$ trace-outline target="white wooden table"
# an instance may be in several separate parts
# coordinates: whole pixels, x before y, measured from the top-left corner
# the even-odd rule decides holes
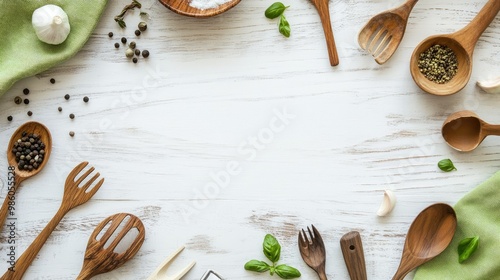
[[[349,279],[339,245],[341,235],[356,229],[362,236],[369,279],[390,279],[398,266],[406,232],[415,216],[425,207],[436,202],[454,203],[500,168],[500,142],[491,136],[473,153],[457,153],[445,144],[440,133],[441,124],[448,114],[463,109],[473,110],[489,122],[500,123],[498,112],[500,96],[484,94],[474,85],[478,79],[500,74],[500,17],[496,18],[477,43],[471,80],[464,90],[454,96],[438,97],[423,93],[411,79],[408,62],[414,47],[428,35],[453,32],[466,25],[487,1],[421,0],[416,6],[411,16],[404,40],[391,60],[381,67],[357,45],[357,32],[370,17],[401,2],[392,0],[331,1],[332,21],[341,64],[333,69],[329,64],[323,33],[317,12],[307,0],[283,1],[291,6],[286,12],[293,34],[288,40],[278,33],[276,23],[263,17],[263,12],[273,1],[245,0],[228,12],[212,19],[195,19],[177,15],[153,0],[142,0],[143,10],[150,14],[149,27],[136,42],[139,49],[149,49],[151,56],[135,65],[125,58],[123,45],[118,51],[113,46],[123,35],[131,39],[140,15],[136,12],[125,17],[129,27],[123,32],[112,19],[129,0],[110,1],[97,28],[84,48],[72,59],[39,75],[19,81],[0,100],[0,146],[5,148],[11,135],[18,126],[29,120],[37,120],[49,127],[53,137],[53,153],[45,170],[35,177],[24,182],[17,196],[17,257],[21,254],[55,213],[62,197],[64,181],[69,171],[81,161],[89,161],[107,180],[90,202],[70,212],[49,239],[23,279],[74,279],[80,270],[88,237],[99,222],[109,215],[120,212],[134,213],[142,219],[147,229],[146,241],[136,257],[119,269],[94,279],[145,279],[167,255],[184,243],[186,248],[172,268],[172,273],[194,259],[198,263],[185,279],[197,279],[210,267],[229,279],[279,279],[246,271],[242,267],[250,259],[265,259],[260,246],[266,232],[275,235],[282,244],[282,262],[297,267],[303,274],[302,279],[318,279],[301,259],[297,245],[297,230],[313,224],[321,231],[327,247],[327,272],[330,279]],[[397,207],[387,218],[375,216],[385,189],[393,189],[398,199]],[[459,169],[455,172],[443,173],[435,165],[443,158],[451,158]],[[15,105],[12,100],[26,87],[31,90],[29,105]],[[4,155],[0,165],[4,198],[7,163]],[[6,243],[2,242],[1,269],[7,269]],[[14,122],[6,122],[7,115],[14,115]],[[85,95],[91,98],[87,105],[81,100]],[[68,118],[69,112],[77,115],[73,121]],[[111,40],[107,35],[110,30],[116,34]],[[49,78],[56,78],[56,85],[49,84]],[[75,131],[75,138],[68,137],[69,131]],[[34,111],[31,118],[26,115],[27,110]],[[71,94],[70,102],[62,97]]]

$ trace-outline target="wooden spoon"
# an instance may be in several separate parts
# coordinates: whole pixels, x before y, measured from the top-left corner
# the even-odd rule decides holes
[[[404,35],[410,13],[418,0],[407,0],[405,3],[398,7],[378,14],[372,18],[370,20],[361,30],[358,36],[358,42],[361,48],[371,53],[378,64],[383,64],[390,59],[397,49]]]
[[[220,5],[216,8],[201,10],[196,8],[189,5],[190,0],[159,0],[159,2],[169,9],[179,14],[198,18],[209,17],[217,15],[222,13],[232,8],[238,4],[242,0],[232,0],[224,4]]]
[[[430,206],[423,210],[415,219],[411,225],[407,235],[401,261],[397,271],[392,279],[395,280],[403,280],[406,275],[412,270],[435,257],[444,251],[451,242],[456,230],[457,220],[455,212],[451,206],[442,203],[438,203]]]
[[[343,236],[340,241],[341,248],[343,255],[351,280],[367,280],[366,268],[362,243],[360,234],[356,231],[351,231]]]
[[[463,89],[467,84],[470,78],[472,70],[473,52],[478,39],[495,17],[500,10],[500,1],[496,0],[489,0],[487,3],[470,23],[462,29],[452,34],[438,35],[429,37],[420,43],[413,52],[410,63],[410,70],[414,81],[420,88],[428,93],[441,96],[453,94]],[[453,50],[458,60],[458,73],[447,83],[441,85],[427,79],[420,71],[418,65],[419,55],[436,44],[445,45]]]
[[[336,46],[332,29],[330,17],[329,6],[329,0],[310,0],[314,5],[319,13],[323,28],[327,44],[329,58],[331,66],[337,66],[339,63],[339,58],[337,53]]]
[[[449,146],[459,151],[468,152],[473,150],[478,147],[485,138],[489,135],[495,135],[500,136],[500,125],[493,125],[486,122],[479,118],[474,112],[465,110],[463,111],[455,112],[448,117],[443,124],[442,129],[442,135]]]
[[[68,176],[65,185],[63,199],[58,211],[36,238],[16,262],[14,269],[9,268],[7,272],[0,278],[0,280],[5,280],[9,279],[16,280],[22,279],[23,275],[31,264],[50,235],[65,215],[72,209],[88,201],[99,189],[104,182],[104,178],[101,178],[94,186],[93,184],[100,175],[101,174],[97,173],[81,186],[78,186],[94,171],[93,167],[89,169],[82,175],[78,178],[75,177],[88,165],[88,162],[83,162],[73,169]]]
[[[48,161],[52,150],[52,140],[51,135],[47,127],[40,123],[32,121],[24,124],[17,129],[11,137],[7,150],[7,154],[8,164],[14,167],[15,176],[14,177],[15,182],[14,185],[8,188],[8,192],[0,209],[0,225],[3,225],[9,213],[9,203],[16,203],[15,200],[11,201],[13,199],[17,199],[16,194],[17,191],[23,181],[39,173],[44,168]],[[22,137],[23,132],[37,134],[39,135],[41,140],[45,145],[45,153],[44,158],[38,169],[34,169],[31,171],[23,170],[19,170],[15,155],[12,151],[15,142]]]
[[[96,228],[91,235],[88,242],[84,260],[83,266],[76,280],[87,280],[97,275],[108,272],[122,265],[136,254],[144,242],[145,236],[145,229],[143,224],[139,218],[131,214],[125,213],[120,213],[111,216],[102,221]],[[117,246],[127,234],[134,228],[137,229],[138,233],[125,252],[119,253],[114,252]],[[121,231],[117,234],[113,234],[128,216],[128,221],[122,227]],[[98,240],[98,237],[103,230],[109,223],[110,225]],[[115,235],[114,239],[110,238]],[[109,247],[105,245],[109,243]]]

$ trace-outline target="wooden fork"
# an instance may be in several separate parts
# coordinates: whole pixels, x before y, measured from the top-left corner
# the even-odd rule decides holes
[[[77,179],[76,177],[88,164],[88,162],[82,162],[71,171],[66,180],[62,202],[59,209],[55,215],[16,262],[13,270],[9,269],[0,279],[1,280],[20,280],[30,265],[36,257],[42,247],[52,232],[67,213],[72,209],[88,201],[99,189],[104,182],[104,178],[102,178],[92,187],[93,183],[99,178],[100,174],[96,173],[91,179],[81,186],[80,185],[94,170],[93,166]]]
[[[307,230],[309,234],[309,238],[304,230],[300,231],[298,237],[299,249],[302,257],[305,263],[314,270],[315,270],[321,280],[327,280],[325,269],[326,253],[324,243],[321,236],[315,227],[311,225],[313,233],[307,226]]]

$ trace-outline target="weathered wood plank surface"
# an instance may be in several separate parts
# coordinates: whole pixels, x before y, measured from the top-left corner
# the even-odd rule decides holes
[[[415,214],[433,202],[455,203],[465,194],[500,168],[500,141],[490,137],[473,153],[462,154],[448,148],[439,134],[442,121],[453,111],[471,109],[491,123],[500,123],[498,112],[499,96],[483,94],[474,84],[477,79],[500,74],[500,17],[495,20],[478,42],[471,81],[463,91],[453,96],[437,97],[422,93],[411,80],[408,62],[414,47],[428,35],[453,32],[467,24],[487,1],[419,1],[411,16],[405,37],[398,51],[386,65],[378,66],[368,54],[359,49],[356,39],[359,29],[374,14],[401,3],[393,0],[331,1],[331,14],[341,63],[336,69],[329,66],[323,34],[316,10],[307,0],[292,1],[286,14],[292,28],[292,37],[286,40],[277,31],[276,22],[263,18],[263,11],[274,1],[244,0],[231,11],[212,19],[193,19],[174,14],[153,0],[143,0],[144,10],[150,13],[149,29],[136,41],[138,48],[150,50],[151,56],[135,65],[124,59],[123,46],[117,51],[112,45],[123,35],[131,38],[139,17],[137,12],[126,17],[129,28],[121,32],[112,19],[128,1],[111,1],[97,28],[83,50],[70,60],[42,74],[20,81],[0,99],[0,147],[6,147],[11,134],[22,123],[31,119],[44,122],[53,134],[53,154],[45,170],[36,177],[26,181],[17,196],[17,257],[21,254],[56,211],[61,199],[65,177],[75,165],[84,160],[90,161],[106,179],[104,186],[89,203],[69,213],[53,234],[26,274],[25,279],[74,279],[80,269],[88,236],[102,219],[117,212],[131,212],[142,218],[147,228],[146,242],[136,257],[120,269],[95,279],[145,279],[168,254],[182,244],[188,246],[173,267],[173,271],[194,259],[198,263],[185,279],[199,279],[206,269],[213,268],[229,279],[271,279],[243,270],[243,264],[252,258],[262,259],[261,242],[266,233],[276,234],[283,247],[282,261],[300,268],[304,279],[316,279],[314,273],[301,260],[296,242],[297,231],[312,223],[320,230],[327,246],[327,272],[330,279],[348,279],[339,244],[341,236],[352,229],[360,231],[364,245],[369,279],[389,279],[397,268],[406,232]],[[378,218],[375,214],[386,188],[395,190],[399,202],[390,217]],[[458,168],[458,172],[442,173],[435,164],[442,158],[451,158]],[[14,105],[12,99],[26,87],[30,88],[30,105]],[[7,269],[7,245],[2,241],[0,269]],[[4,198],[7,166],[5,157],[0,162]],[[84,95],[91,97],[88,105],[82,102]],[[14,115],[13,123],[5,121],[8,115]],[[54,86],[48,82],[53,76],[58,81]],[[63,99],[65,93],[72,95],[70,102]],[[77,134],[73,139],[67,135],[72,129]],[[109,31],[116,33],[113,39],[106,37]],[[68,119],[68,113],[75,113],[75,120]],[[26,116],[27,109],[33,111],[33,117]]]

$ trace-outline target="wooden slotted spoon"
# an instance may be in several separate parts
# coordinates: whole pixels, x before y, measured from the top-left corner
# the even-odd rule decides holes
[[[90,236],[85,254],[83,266],[76,280],[87,280],[97,275],[108,272],[122,265],[136,254],[144,242],[145,236],[145,227],[139,218],[131,214],[125,213],[118,213],[107,218],[99,224]],[[119,253],[114,252],[117,246],[127,234],[134,228],[137,229],[138,233],[125,252]],[[120,232],[112,240],[111,238],[114,233],[128,216],[128,221],[124,224]],[[98,236],[108,224],[110,224],[108,228],[98,240]],[[106,247],[106,243],[111,243]]]
[[[31,264],[50,235],[65,215],[74,208],[87,202],[99,189],[104,182],[104,178],[101,178],[94,186],[93,183],[99,178],[100,174],[96,173],[94,176],[81,186],[80,185],[94,170],[93,166],[77,179],[77,175],[88,165],[88,162],[82,162],[71,171],[66,180],[64,191],[63,199],[59,209],[55,215],[16,262],[13,270],[9,269],[0,279],[1,280],[8,280],[6,279],[17,280],[22,279],[23,275]]]
[[[398,7],[381,13],[373,17],[361,30],[358,36],[358,42],[361,48],[372,54],[378,64],[383,64],[390,59],[397,49],[404,35],[409,15],[418,0],[407,0],[405,3]]]

